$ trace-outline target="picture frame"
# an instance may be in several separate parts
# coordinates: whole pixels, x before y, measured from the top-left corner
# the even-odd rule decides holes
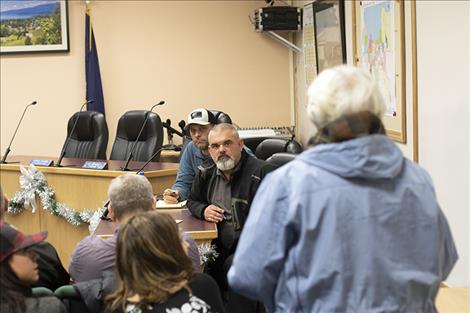
[[[346,63],[346,48],[345,29],[344,0],[318,0],[312,3],[314,20],[314,36],[317,73],[319,73],[327,68]]]
[[[353,7],[353,42],[354,64],[367,70],[376,80],[385,98],[386,109],[383,121],[388,136],[397,142],[406,143],[406,114],[405,91],[405,42],[404,19],[404,2],[396,0],[377,1],[369,0],[356,1]]]
[[[9,1],[0,1],[0,8],[1,15],[0,24],[0,53],[4,54],[17,53],[48,52],[69,52],[68,18],[68,4],[67,0],[45,0],[41,1],[33,0],[25,0],[17,1],[11,0]]]

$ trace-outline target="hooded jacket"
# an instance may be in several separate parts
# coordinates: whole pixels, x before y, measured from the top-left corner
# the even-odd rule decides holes
[[[229,283],[233,289],[243,295],[263,302],[269,312],[366,312],[370,313],[395,312],[436,312],[434,303],[440,282],[448,276],[458,257],[448,224],[438,204],[430,177],[422,168],[405,158],[393,142],[383,135],[371,135],[338,143],[323,144],[304,152],[293,161],[275,171],[263,181],[253,202],[228,277]]]

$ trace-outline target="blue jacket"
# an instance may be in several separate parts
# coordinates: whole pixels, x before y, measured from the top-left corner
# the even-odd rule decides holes
[[[182,201],[187,199],[194,179],[198,170],[200,166],[208,167],[214,163],[211,157],[204,155],[200,149],[196,147],[192,141],[188,143],[183,152],[180,160],[179,167],[175,183],[173,184],[172,189],[179,191],[179,200]],[[244,145],[244,150],[249,154],[254,157],[253,152],[248,148]]]
[[[211,157],[204,155],[200,149],[195,146],[193,142],[189,142],[185,148],[182,154],[179,165],[179,169],[177,175],[176,180],[172,188],[179,191],[180,201],[186,200],[188,196],[191,189],[192,183],[198,170],[198,167],[205,163],[209,164],[213,164]]]
[[[269,312],[365,312],[369,313],[400,312],[436,312],[434,303],[440,282],[447,277],[458,257],[448,224],[437,202],[431,179],[422,168],[405,158],[393,142],[383,135],[372,135],[339,143],[320,145],[301,154],[293,161],[268,175],[259,188],[243,231],[228,277],[229,283],[235,291],[264,303]]]

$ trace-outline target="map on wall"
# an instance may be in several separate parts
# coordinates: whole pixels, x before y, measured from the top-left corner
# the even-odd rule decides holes
[[[384,96],[386,105],[385,116],[397,117],[396,81],[395,82],[396,72],[396,43],[394,31],[395,27],[394,10],[394,1],[362,1],[363,14],[361,23],[362,27],[361,32],[361,66],[371,73],[376,80]]]

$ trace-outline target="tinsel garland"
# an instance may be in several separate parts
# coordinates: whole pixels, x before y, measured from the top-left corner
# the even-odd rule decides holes
[[[199,245],[198,246],[198,250],[200,257],[201,264],[204,266],[215,261],[219,254],[216,250],[216,246],[214,244],[208,243],[203,243]]]
[[[20,169],[23,175],[20,178],[21,191],[15,193],[9,202],[8,209],[8,213],[13,214],[19,214],[27,207],[31,207],[34,214],[36,207],[36,195],[39,196],[43,209],[47,210],[50,214],[63,217],[71,224],[77,226],[84,224],[89,224],[90,234],[94,231],[98,224],[101,216],[104,210],[103,208],[99,208],[96,210],[87,209],[79,212],[69,207],[65,204],[56,202],[55,192],[48,184],[45,175],[37,170],[35,166],[31,164],[28,171],[22,165]]]

